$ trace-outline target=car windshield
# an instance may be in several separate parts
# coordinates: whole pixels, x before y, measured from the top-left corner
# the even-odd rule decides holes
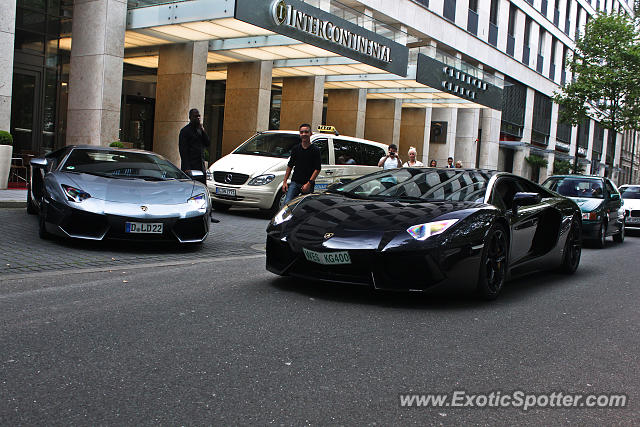
[[[624,187],[620,189],[622,198],[625,199],[640,199],[640,186],[634,186],[632,187]]]
[[[468,201],[483,202],[488,183],[493,173],[482,171],[463,171],[452,169],[416,169],[400,168],[374,173],[336,187],[332,187],[329,191],[343,194],[349,197],[379,200],[391,200],[423,202],[427,200]]]
[[[283,158],[289,158],[292,148],[301,141],[298,134],[280,133],[260,133],[245,142],[234,151],[234,154],[244,154]]]
[[[598,179],[594,179],[577,177],[561,177],[559,178],[551,178],[544,183],[543,186],[562,195],[568,197],[591,198],[604,199],[602,181]]]
[[[64,172],[85,173],[94,175],[121,178],[140,178],[150,180],[189,179],[187,175],[167,160],[154,154],[122,150],[99,150],[74,148],[60,169]]]

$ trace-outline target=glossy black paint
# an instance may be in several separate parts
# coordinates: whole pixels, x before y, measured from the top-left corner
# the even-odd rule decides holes
[[[490,228],[496,224],[501,224],[507,233],[508,249],[508,276],[513,276],[556,267],[561,264],[567,235],[574,217],[580,223],[580,210],[573,201],[546,190],[532,182],[508,173],[490,172],[493,176],[489,184],[483,203],[443,201],[408,202],[353,199],[337,194],[315,194],[296,200],[289,207],[292,213],[291,219],[280,224],[271,223],[267,229],[267,270],[280,275],[288,275],[324,281],[362,284],[380,289],[403,290],[425,290],[436,285],[455,286],[475,286],[478,280],[481,256]],[[321,265],[306,260],[302,251],[303,247],[317,252],[348,251],[353,263],[349,265]],[[413,225],[456,218],[458,221],[445,231],[421,241],[414,239],[406,230]],[[506,205],[495,200],[497,188],[510,194]]]

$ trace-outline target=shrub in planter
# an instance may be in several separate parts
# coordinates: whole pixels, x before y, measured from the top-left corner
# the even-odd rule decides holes
[[[11,145],[13,144],[13,140],[12,136],[9,132],[0,130],[0,145]]]
[[[124,144],[122,142],[118,141],[114,141],[109,144],[110,147],[119,148],[124,148]]]
[[[7,189],[8,179],[11,167],[11,161],[13,149],[12,145],[13,141],[12,135],[8,132],[4,131],[0,131],[0,189]]]

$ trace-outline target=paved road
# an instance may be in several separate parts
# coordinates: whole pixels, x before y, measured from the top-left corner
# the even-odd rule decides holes
[[[608,244],[606,250],[585,249],[579,272],[570,278],[554,274],[540,274],[508,285],[498,302],[482,303],[460,295],[443,294],[434,296],[376,293],[363,289],[313,284],[274,276],[264,270],[264,255],[251,248],[242,254],[192,256],[187,254],[169,264],[140,262],[124,267],[101,264],[78,273],[68,268],[0,276],[0,425],[31,424],[321,424],[471,424],[512,425],[521,424],[638,425],[640,421],[640,357],[638,265],[640,237],[629,237],[623,245]],[[398,394],[408,392],[450,392],[463,389],[471,393],[522,390],[528,392],[627,393],[630,405],[624,409],[538,409],[400,408]],[[246,215],[223,217],[246,224],[266,221]]]

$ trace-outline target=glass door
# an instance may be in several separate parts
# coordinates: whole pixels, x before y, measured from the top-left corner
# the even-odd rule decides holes
[[[33,154],[38,152],[40,147],[42,136],[41,122],[38,118],[40,114],[41,71],[26,70],[15,68],[13,78],[12,104],[11,111],[11,130],[14,140],[14,156],[25,154]]]

